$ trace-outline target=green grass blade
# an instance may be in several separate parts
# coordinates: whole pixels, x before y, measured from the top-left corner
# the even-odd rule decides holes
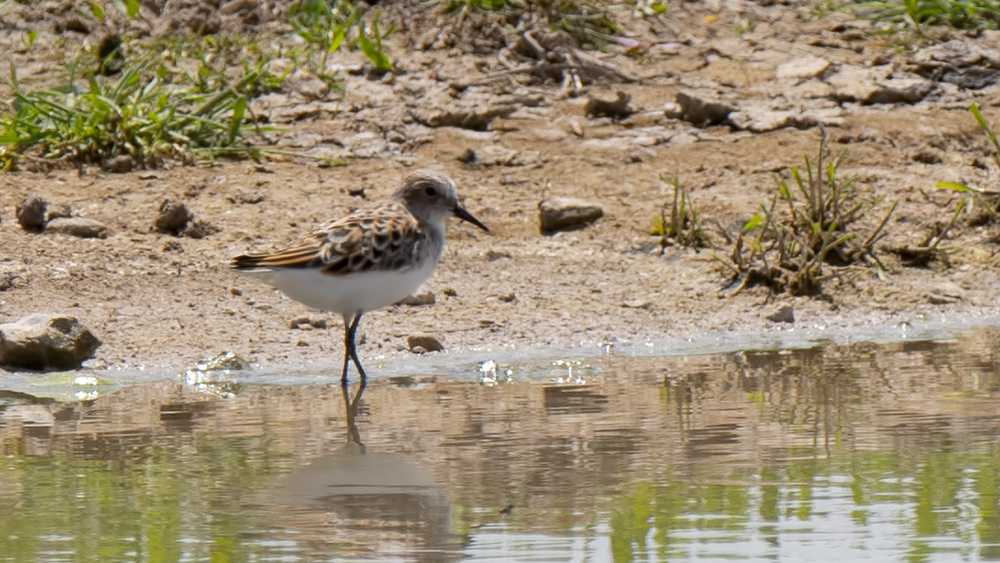
[[[232,118],[230,122],[229,131],[229,144],[233,144],[239,135],[245,113],[247,102],[246,97],[240,97],[234,105]]]
[[[938,182],[935,187],[941,188],[950,189],[954,191],[963,192],[976,192],[980,191],[964,184],[949,182]]]

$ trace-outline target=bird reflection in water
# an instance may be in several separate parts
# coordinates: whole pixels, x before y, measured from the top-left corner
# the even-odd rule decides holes
[[[404,551],[419,551],[431,561],[451,561],[461,559],[462,540],[451,533],[451,508],[443,488],[436,482],[430,472],[414,457],[392,452],[369,451],[363,442],[357,421],[358,413],[365,387],[361,385],[352,399],[348,387],[343,386],[347,428],[347,444],[338,452],[315,459],[288,474],[274,492],[274,502],[280,514],[278,524],[289,531],[289,537],[316,554],[355,557],[369,557]]]

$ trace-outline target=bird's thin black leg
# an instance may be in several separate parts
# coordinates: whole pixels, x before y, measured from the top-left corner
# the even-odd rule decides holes
[[[345,333],[344,336],[344,360],[341,383],[346,388],[348,381],[348,374],[351,357],[350,353],[353,343],[353,334],[351,330],[351,326],[353,322],[353,318],[346,315],[343,316]]]
[[[356,333],[363,313],[359,312],[354,317],[345,335],[345,354],[352,360],[360,375],[360,381],[362,386],[366,385],[367,376],[361,364],[357,353],[355,341]],[[347,359],[345,356],[345,368],[342,380],[342,384],[347,385]]]

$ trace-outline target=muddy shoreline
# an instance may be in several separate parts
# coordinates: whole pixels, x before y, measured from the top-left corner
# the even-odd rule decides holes
[[[594,57],[637,78],[635,82],[595,81],[579,92],[566,92],[559,83],[493,79],[455,94],[454,83],[486,79],[501,71],[495,51],[471,48],[469,42],[420,49],[414,30],[402,30],[390,45],[399,71],[382,80],[345,73],[345,96],[307,102],[294,90],[272,107],[275,121],[292,108],[320,103],[310,117],[282,123],[272,139],[278,146],[348,160],[348,166],[327,168],[307,159],[285,157],[112,173],[96,169],[4,172],[0,179],[0,271],[10,283],[0,293],[0,322],[10,322],[34,311],[74,314],[105,342],[87,367],[180,369],[228,349],[259,365],[338,364],[341,352],[340,318],[310,310],[228,270],[230,256],[279,246],[360,204],[360,198],[386,197],[410,169],[434,166],[454,178],[465,206],[491,228],[490,236],[453,223],[440,267],[425,289],[436,298],[432,305],[395,307],[365,315],[361,358],[407,358],[406,336],[422,332],[439,337],[449,355],[485,349],[624,349],[711,333],[758,334],[798,327],[892,327],[911,319],[941,321],[997,315],[997,224],[961,221],[946,239],[947,257],[920,268],[905,266],[890,249],[918,243],[952,214],[960,195],[934,186],[947,180],[987,185],[995,178],[989,144],[966,108],[974,101],[999,123],[1000,90],[992,83],[973,90],[919,76],[920,51],[900,51],[842,16],[818,19],[786,6],[741,5],[732,11],[692,5],[661,20],[634,20],[627,32],[644,40],[680,38],[678,45],[637,58],[614,46]],[[824,284],[822,297],[793,297],[756,286],[733,296],[720,262],[732,248],[713,230],[718,249],[661,248],[649,228],[671,193],[659,176],[678,174],[702,217],[734,234],[774,193],[775,176],[817,151],[822,123],[834,149],[850,151],[841,172],[863,188],[900,204],[878,251],[888,270],[884,282],[868,271],[848,271]],[[107,225],[110,235],[102,240],[23,231],[13,210],[29,192]],[[603,207],[604,218],[585,229],[546,237],[539,232],[538,204],[550,195],[582,198]],[[724,101],[748,116],[741,122],[700,127],[674,114],[681,91]],[[904,89],[903,78],[923,95],[884,102],[844,99],[835,77],[854,69],[889,73],[868,78],[877,87]],[[151,228],[161,202],[178,200],[217,231],[201,239],[160,234]],[[44,80],[43,66],[59,55],[52,32],[40,34],[39,47],[23,53],[14,47],[20,35],[4,30],[0,47],[9,48],[27,80]],[[435,124],[434,114],[508,104],[483,130]],[[625,118],[588,115],[589,99],[613,100],[619,91],[628,94],[633,113]],[[821,73],[789,77],[781,64],[810,57],[827,62]],[[951,38],[978,52],[991,49],[992,34]],[[794,324],[767,320],[784,305],[794,308]],[[737,33],[732,22],[751,16],[758,22],[751,32]],[[770,129],[779,110],[799,117]],[[360,54],[348,51],[337,64],[360,65]]]

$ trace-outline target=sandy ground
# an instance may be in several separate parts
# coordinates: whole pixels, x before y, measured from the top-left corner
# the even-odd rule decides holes
[[[865,269],[844,271],[816,297],[772,296],[765,287],[726,292],[731,277],[720,264],[732,251],[720,230],[733,234],[774,194],[775,175],[816,152],[821,134],[816,126],[785,127],[759,132],[722,125],[700,128],[669,113],[680,91],[710,87],[728,101],[781,99],[807,113],[817,104],[807,88],[795,93],[774,77],[781,62],[808,54],[841,66],[871,67],[881,57],[902,70],[911,52],[845,25],[843,17],[821,19],[787,7],[736,3],[725,8],[696,3],[657,21],[635,20],[629,32],[642,39],[678,36],[680,45],[635,58],[612,46],[600,59],[637,77],[633,83],[596,82],[573,94],[554,83],[492,82],[475,92],[451,96],[448,84],[490,76],[498,70],[496,52],[468,46],[417,49],[418,29],[403,29],[389,46],[400,72],[379,81],[349,74],[343,99],[331,94],[323,101],[340,109],[284,124],[274,140],[282,146],[347,158],[348,166],[325,168],[308,159],[272,158],[260,163],[237,161],[109,174],[97,168],[10,172],[0,175],[0,318],[7,323],[33,311],[75,314],[104,341],[90,367],[146,366],[178,369],[227,349],[259,364],[339,363],[341,324],[335,315],[308,310],[267,287],[234,275],[227,266],[231,255],[277,247],[363,202],[349,193],[363,187],[366,199],[385,197],[412,168],[436,167],[453,177],[466,207],[492,229],[491,235],[454,222],[439,269],[425,288],[436,296],[434,305],[394,307],[365,316],[362,357],[406,355],[408,335],[425,332],[440,338],[449,354],[484,348],[595,348],[730,331],[755,333],[779,326],[766,318],[780,306],[793,306],[796,326],[868,326],[922,317],[961,317],[996,312],[997,226],[960,220],[945,243],[949,260],[906,268],[890,249],[919,243],[956,208],[957,194],[934,187],[937,181],[964,181],[986,186],[996,177],[989,145],[966,108],[975,100],[999,124],[995,84],[972,91],[942,83],[916,103],[823,103],[837,112],[825,125],[834,150],[850,149],[840,172],[869,193],[900,203],[877,250],[889,274],[884,282]],[[662,248],[649,228],[672,192],[658,176],[679,175],[719,249]],[[22,231],[15,218],[15,206],[30,192],[110,226],[109,238],[91,239]],[[538,205],[547,196],[580,197],[602,206],[606,215],[590,228],[546,237],[539,232]],[[419,123],[425,106],[493,103],[514,96],[516,109],[481,131]],[[151,228],[161,201],[176,198],[219,231],[203,239],[158,234]],[[616,92],[629,93],[634,114],[624,120],[586,115],[588,98],[613,99]],[[49,29],[34,50],[14,54],[25,75],[43,80],[42,59],[56,47]],[[21,39],[16,24],[0,32],[4,46],[12,48]],[[471,148],[481,163],[463,164],[458,158]],[[750,33],[735,25],[750,16],[758,23]],[[291,325],[303,316],[328,328]],[[355,64],[361,55],[345,52],[343,64]],[[977,46],[991,38],[959,38]]]

